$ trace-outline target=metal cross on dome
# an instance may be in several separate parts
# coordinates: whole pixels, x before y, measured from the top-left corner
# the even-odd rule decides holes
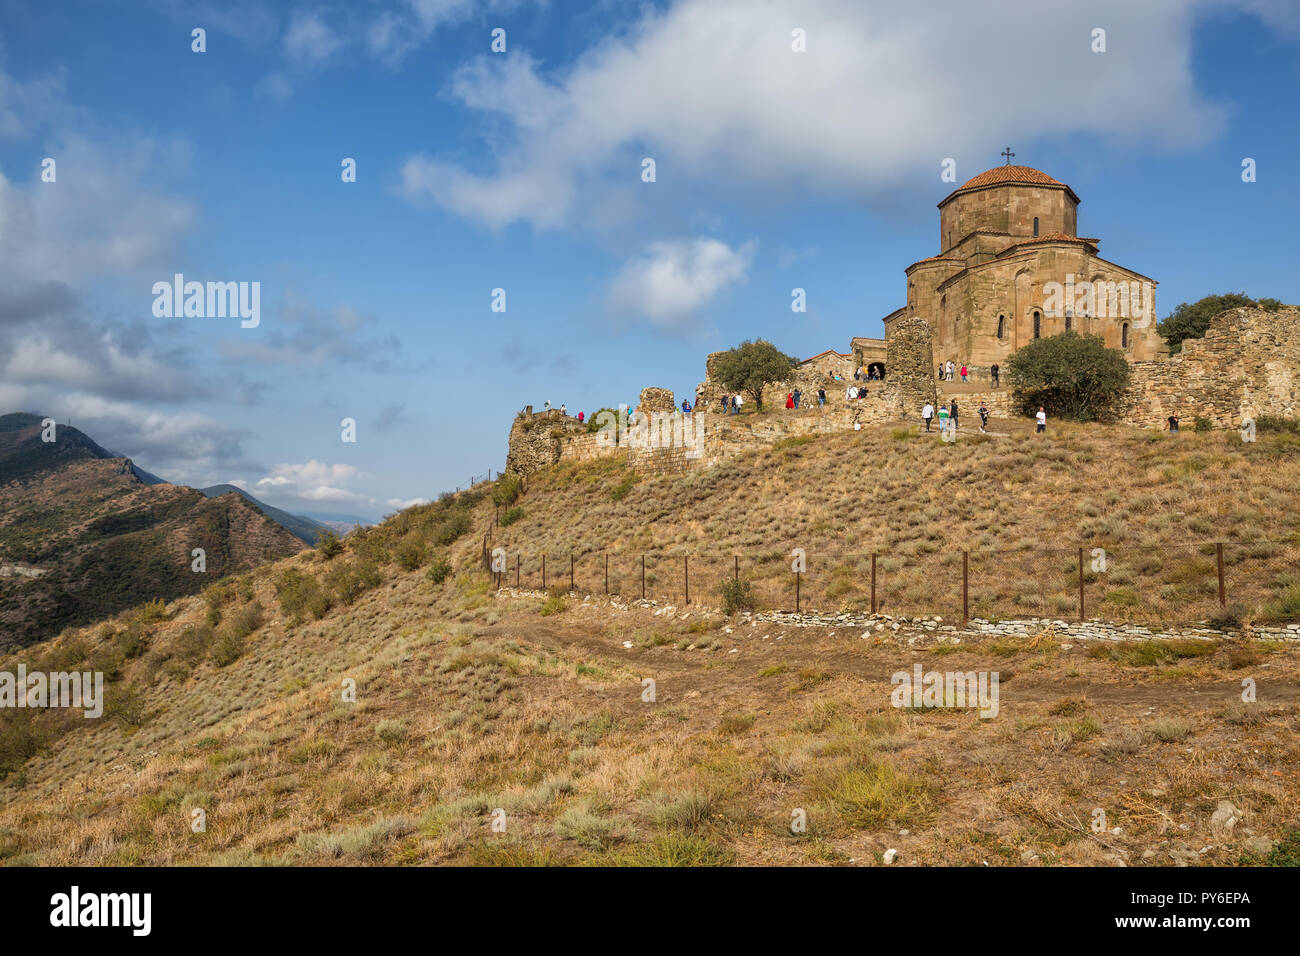
[[[1006,165],[1010,166],[1010,159],[1016,155],[1015,153],[1011,151],[1009,145],[1000,155],[1006,157]]]

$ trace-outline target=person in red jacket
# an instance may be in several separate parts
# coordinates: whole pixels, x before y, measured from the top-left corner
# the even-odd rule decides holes
[[[785,405],[786,409],[794,409],[793,393],[788,393]]]

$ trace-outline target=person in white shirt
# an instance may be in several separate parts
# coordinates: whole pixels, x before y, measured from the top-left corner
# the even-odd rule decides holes
[[[922,416],[925,423],[926,431],[929,432],[934,414],[934,406],[928,402],[924,406],[922,412]]]
[[[744,399],[742,394],[738,393],[737,392],[736,399],[737,414],[739,414],[742,408],[744,403]]]
[[[1036,429],[1036,433],[1041,433],[1045,432],[1046,424],[1046,416],[1044,408],[1041,405],[1036,415],[1037,426]]]

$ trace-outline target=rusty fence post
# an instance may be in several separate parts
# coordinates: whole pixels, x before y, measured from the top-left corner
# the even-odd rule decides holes
[[[876,561],[877,555],[873,552],[871,555],[871,611],[874,615],[877,611],[877,584]]]
[[[641,597],[643,601],[646,597],[646,582],[645,559],[644,553],[641,557]]]
[[[739,574],[739,556],[735,554],[734,559],[734,580],[738,582]]]
[[[606,596],[609,594],[609,557],[607,551],[604,556],[604,583]]]
[[[542,585],[542,590],[545,591],[547,587],[546,576],[546,556],[543,551],[541,563]]]
[[[1078,548],[1078,575],[1079,597],[1079,619],[1081,622],[1085,620],[1085,611],[1084,548]]]
[[[1218,599],[1221,607],[1226,607],[1226,594],[1224,568],[1223,543],[1219,541],[1216,545],[1216,555],[1218,586]]]
[[[521,556],[517,554],[516,561],[516,589],[520,588],[521,576]]]
[[[801,596],[800,591],[801,577],[801,573],[797,571],[795,572],[796,582],[796,613],[800,612]]]
[[[968,552],[963,549],[963,567],[962,590],[962,621],[963,627],[969,622],[968,605]]]
[[[689,577],[689,556],[684,554],[684,578],[685,604],[690,605]]]
[[[574,557],[571,551],[570,556],[570,590],[571,592],[575,590],[574,577]]]

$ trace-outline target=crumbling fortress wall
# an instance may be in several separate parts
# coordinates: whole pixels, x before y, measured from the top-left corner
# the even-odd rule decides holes
[[[1122,405],[1121,422],[1146,427],[1163,427],[1171,413],[1190,425],[1198,415],[1209,419],[1216,428],[1237,428],[1246,419],[1266,414],[1294,418],[1300,410],[1300,308],[1286,306],[1273,313],[1254,308],[1230,309],[1213,318],[1204,338],[1183,340],[1182,351],[1166,359],[1132,364],[1130,387]]]

